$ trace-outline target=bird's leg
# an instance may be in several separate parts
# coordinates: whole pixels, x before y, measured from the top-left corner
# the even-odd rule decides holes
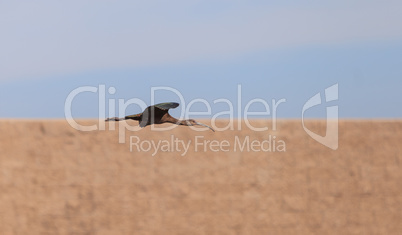
[[[104,121],[106,122],[111,121],[121,121],[126,119],[124,118],[112,117],[114,118],[108,118]]]

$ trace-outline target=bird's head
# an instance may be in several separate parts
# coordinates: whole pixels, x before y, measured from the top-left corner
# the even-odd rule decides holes
[[[189,126],[193,126],[198,125],[202,126],[207,127],[213,131],[214,132],[215,132],[214,129],[209,126],[202,123],[198,122],[193,119],[188,119],[187,121],[186,119],[186,124]]]
[[[196,121],[193,119],[189,119],[187,120],[186,121],[186,122],[188,126],[192,126],[197,125],[197,121]]]

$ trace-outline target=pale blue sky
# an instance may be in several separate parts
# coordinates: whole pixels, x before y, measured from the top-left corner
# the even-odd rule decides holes
[[[237,84],[242,84],[243,105],[253,98],[259,98],[269,101],[284,98],[288,101],[279,108],[278,116],[283,117],[299,118],[304,103],[315,94],[334,84],[339,82],[339,100],[333,104],[339,105],[340,116],[346,118],[402,118],[402,22],[402,2],[365,0],[349,1],[344,0],[320,2],[315,1],[203,1],[100,1],[0,1],[0,117],[49,118],[64,118],[64,102],[69,93],[75,88],[87,85],[94,86],[103,85],[116,87],[116,93],[107,98],[120,99],[140,98],[149,104],[151,86],[170,86],[180,91],[188,102],[198,97],[211,101],[220,98],[230,99],[236,107]],[[98,117],[98,102],[95,94],[78,95],[73,104],[73,117]],[[177,97],[167,93],[159,93],[155,102],[177,101]],[[309,117],[325,117],[325,105],[311,110]],[[218,105],[212,107],[213,114],[225,108]],[[141,111],[135,106],[128,108],[128,113]],[[195,105],[194,110],[205,111],[202,105]],[[251,110],[262,111],[262,106],[256,105]]]

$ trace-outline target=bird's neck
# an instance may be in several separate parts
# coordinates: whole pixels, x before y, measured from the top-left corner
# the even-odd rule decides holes
[[[188,120],[178,120],[177,124],[180,125],[182,125],[189,126],[188,122],[189,124]]]
[[[183,125],[187,126],[188,124],[187,120],[180,120],[173,117],[169,115],[166,119],[166,123],[167,122],[179,125]]]

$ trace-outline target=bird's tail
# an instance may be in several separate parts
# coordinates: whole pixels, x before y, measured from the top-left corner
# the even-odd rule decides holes
[[[125,116],[124,118],[112,117],[114,118],[109,118],[105,119],[105,122],[112,121],[120,121],[125,120]]]

